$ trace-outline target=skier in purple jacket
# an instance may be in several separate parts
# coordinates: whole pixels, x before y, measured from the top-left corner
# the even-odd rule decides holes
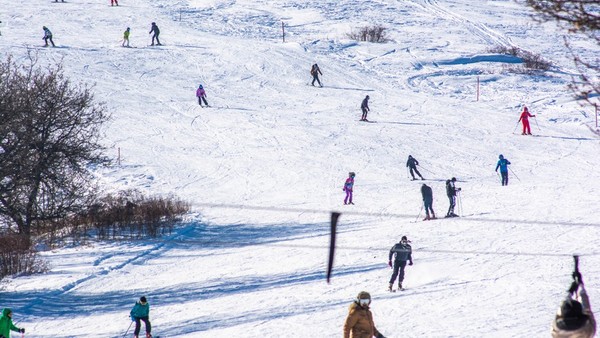
[[[198,101],[200,106],[203,107],[202,104],[202,100],[206,106],[209,107],[209,106],[206,100],[206,95],[205,90],[204,90],[202,85],[199,85],[199,87],[196,92],[196,96],[198,97]]]
[[[353,194],[353,189],[355,173],[354,172],[350,172],[348,177],[345,182],[343,189],[346,193],[346,196],[344,200],[344,204],[354,204],[352,200]]]

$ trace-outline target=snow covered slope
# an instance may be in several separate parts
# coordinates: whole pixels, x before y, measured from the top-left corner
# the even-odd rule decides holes
[[[16,1],[0,0],[0,53],[24,62],[29,51],[36,52],[40,66],[61,61],[75,82],[95,84],[96,95],[114,115],[106,131],[106,145],[114,158],[121,152],[121,164],[97,172],[109,189],[137,188],[148,194],[174,194],[193,203],[195,212],[173,235],[153,241],[109,243],[44,252],[53,269],[47,275],[17,277],[1,286],[0,307],[13,307],[16,322],[27,329],[27,337],[122,337],[129,324],[129,310],[142,294],[150,301],[154,336],[168,337],[340,337],[348,306],[360,290],[371,291],[376,325],[387,337],[547,337],[556,308],[570,282],[573,253],[581,254],[581,270],[594,307],[600,299],[598,243],[600,224],[597,220],[600,183],[594,174],[600,163],[593,109],[580,107],[566,89],[574,70],[554,24],[537,24],[528,9],[511,0],[482,1],[308,0],[121,0],[118,8],[106,0]],[[433,190],[436,215],[444,215],[448,206],[443,181],[455,175],[461,190],[462,218],[420,222],[421,181],[409,181],[405,165],[409,153],[419,160],[422,173]],[[385,292],[391,272],[387,266],[388,250],[404,234],[412,240],[415,265],[407,268],[404,293]],[[521,48],[546,57],[555,67],[543,74],[518,74],[508,71],[518,60],[488,51],[497,46]],[[330,211],[342,211],[332,284],[325,283]],[[387,26],[391,41],[384,44],[357,43],[345,35],[363,25]],[[499,153],[512,161],[510,184],[503,188],[494,170]],[[343,206],[342,185],[349,171],[356,172],[354,206]],[[517,121],[523,104],[537,117],[531,122],[534,136],[521,136]],[[316,62],[322,67],[324,88],[310,87],[309,67]],[[366,94],[371,97],[370,123],[360,123],[360,103]],[[200,108],[194,95],[199,83],[205,87],[211,108]],[[160,26],[162,46],[149,47],[151,21]],[[57,48],[42,48],[43,24],[52,30]],[[124,28],[131,27],[131,49],[119,46]],[[286,43],[281,40],[281,22],[285,23]],[[598,45],[583,51],[597,55]]]

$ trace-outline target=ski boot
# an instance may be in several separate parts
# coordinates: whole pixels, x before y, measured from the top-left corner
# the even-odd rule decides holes
[[[429,215],[425,215],[427,216],[422,220],[425,221],[430,220],[431,219]]]
[[[404,290],[402,286],[402,283],[399,283],[398,286],[398,290],[402,291],[403,290]]]
[[[388,287],[388,291],[391,292],[393,292],[393,285],[391,282]]]

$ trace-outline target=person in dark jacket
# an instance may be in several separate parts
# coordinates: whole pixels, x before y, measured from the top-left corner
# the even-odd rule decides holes
[[[501,154],[500,153],[499,158],[495,171],[498,172],[498,169],[500,169],[502,186],[508,185],[508,167],[511,163],[511,162],[504,158],[505,157]]]
[[[151,27],[149,34],[151,34],[153,33],[151,46],[153,46],[155,45],[154,41],[156,38],[157,45],[161,45],[159,38],[160,31],[158,27],[155,22],[152,22]]]
[[[10,338],[10,331],[18,332],[24,334],[26,330],[23,328],[19,328],[14,325],[12,321],[12,310],[9,308],[4,308],[0,317],[0,337]]]
[[[453,177],[451,179],[446,181],[446,190],[450,205],[446,216],[444,217],[458,217],[458,215],[454,213],[454,209],[456,204],[456,196],[458,191],[461,191],[461,188],[456,188],[455,183],[457,178]]]
[[[373,316],[369,308],[371,301],[371,295],[367,292],[363,291],[358,294],[357,298],[349,307],[349,312],[344,324],[343,333],[343,338],[373,338],[374,336],[377,338],[386,338],[377,329],[374,323]]]
[[[322,87],[323,87],[319,79],[319,74],[322,75],[322,73],[319,67],[316,63],[312,65],[310,73],[313,77],[312,84],[313,87],[316,80],[321,88]]]
[[[361,104],[362,116],[360,121],[367,121],[368,123],[367,116],[367,115],[370,110],[369,105],[368,107],[368,102],[370,98],[369,95],[366,95]]]
[[[45,26],[43,26],[44,34],[43,40],[45,41],[45,47],[49,46],[48,45],[48,40],[50,41],[53,47],[55,47],[55,45],[52,38],[53,36],[52,32]]]
[[[134,338],[138,338],[141,327],[141,321],[143,321],[145,325],[146,333],[146,338],[152,338],[151,331],[151,325],[149,317],[150,306],[145,296],[141,296],[139,302],[138,300],[130,312],[131,320],[136,323],[134,334]]]
[[[408,260],[408,265],[413,265],[412,256],[412,249],[406,236],[402,236],[401,241],[395,244],[391,249],[389,253],[389,258],[388,265],[392,268],[393,266],[393,272],[389,282],[389,291],[392,291],[393,285],[397,277],[398,279],[398,289],[403,290],[402,284],[405,274],[405,268]],[[392,257],[395,255],[394,261],[392,266]]]
[[[424,180],[423,176],[420,173],[417,169],[416,166],[420,165],[419,164],[419,162],[414,158],[410,155],[409,155],[406,166],[410,169],[410,175],[412,176],[412,180],[416,180],[414,173],[415,173],[422,179],[420,180]]]
[[[424,207],[426,214],[426,216],[424,220],[436,219],[436,217],[432,207],[433,201],[432,189],[424,183],[421,188],[422,198],[423,196]],[[430,211],[431,213],[431,218],[430,215]]]

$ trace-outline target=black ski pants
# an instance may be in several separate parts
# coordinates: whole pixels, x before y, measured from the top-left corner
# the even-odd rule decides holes
[[[151,333],[151,324],[149,320],[149,317],[135,317],[134,316],[136,325],[135,328],[134,335],[137,336],[138,336],[141,328],[141,321],[143,321],[145,325],[147,335]]]
[[[152,45],[154,45],[154,42],[156,38],[157,45],[158,44],[160,45],[161,44],[159,40],[159,34],[155,33],[154,35],[153,33],[152,40]]]
[[[415,179],[415,177],[414,173],[415,173],[421,178],[423,178],[419,171],[417,170],[416,166],[411,166],[409,167],[410,169],[410,173],[413,179]]]
[[[321,86],[322,88],[322,85],[319,79],[318,74],[314,74],[316,75],[313,75],[312,86],[314,86],[315,81],[317,81],[320,87]]]
[[[53,41],[52,36],[48,36],[44,38],[44,40],[47,47],[48,45],[48,39],[54,48],[55,45]]]
[[[198,97],[199,105],[202,106],[202,100],[206,106],[208,106],[207,99],[206,101],[205,97],[201,96]]]
[[[405,274],[405,268],[407,263],[408,262],[404,261],[394,260],[393,272],[389,283],[392,284],[395,282],[396,278],[398,278],[398,283],[401,284],[404,278]]]
[[[424,207],[426,214],[427,217],[429,217],[431,211],[431,215],[435,215],[435,214],[432,207],[433,201],[431,200],[424,200]]]
[[[502,186],[508,185],[508,172],[501,172],[502,182]]]

